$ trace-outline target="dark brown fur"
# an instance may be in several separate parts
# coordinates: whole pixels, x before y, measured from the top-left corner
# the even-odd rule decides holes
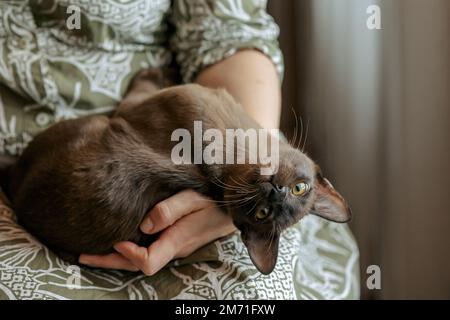
[[[74,261],[80,253],[101,254],[111,252],[114,243],[128,239],[147,246],[154,238],[140,233],[139,225],[146,214],[158,202],[184,189],[190,188],[217,201],[241,231],[252,260],[262,273],[272,272],[277,257],[279,233],[311,212],[335,221],[346,222],[351,214],[342,197],[322,177],[318,168],[307,156],[285,143],[280,144],[280,168],[278,173],[269,177],[259,175],[259,165],[175,165],[170,158],[172,148],[177,142],[171,142],[171,133],[178,128],[187,128],[192,134],[194,119],[203,121],[203,129],[259,128],[258,124],[250,118],[226,91],[209,89],[196,85],[177,86],[157,91],[162,78],[147,70],[137,78],[113,117],[93,116],[58,123],[36,136],[10,171],[10,182],[7,189],[20,223],[51,248],[65,257],[72,256]],[[314,186],[308,195],[299,199],[273,191],[275,186],[289,186],[300,178]],[[248,195],[235,192],[240,188],[238,181],[259,189],[257,198],[242,205],[222,202],[227,199],[243,200]],[[264,222],[256,221],[253,213],[261,207],[270,205],[275,214]],[[223,187],[222,183],[235,188]]]

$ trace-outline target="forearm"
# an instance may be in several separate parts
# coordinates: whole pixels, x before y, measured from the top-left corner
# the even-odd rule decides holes
[[[274,65],[268,57],[261,53],[255,50],[243,50],[228,58],[203,70],[194,81],[205,86],[214,88],[221,87],[225,88],[237,101],[241,103],[246,112],[256,120],[262,126],[269,129],[279,127],[279,122],[281,106],[281,96],[280,81]]]

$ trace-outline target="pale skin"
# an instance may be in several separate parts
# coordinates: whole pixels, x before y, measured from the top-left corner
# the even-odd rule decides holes
[[[153,275],[174,259],[186,257],[201,247],[236,230],[230,217],[226,215],[208,199],[191,190],[185,190],[157,204],[147,215],[140,226],[141,231],[147,234],[152,234],[163,230],[159,238],[147,248],[138,246],[134,243],[127,241],[117,243],[114,247],[117,252],[106,255],[93,255],[81,254],[79,263],[95,267],[140,271],[147,275]],[[278,128],[281,108],[281,98],[280,81],[274,65],[267,56],[255,50],[242,50],[230,57],[201,71],[194,81],[204,86],[214,88],[222,87],[226,89],[260,125],[267,129]]]

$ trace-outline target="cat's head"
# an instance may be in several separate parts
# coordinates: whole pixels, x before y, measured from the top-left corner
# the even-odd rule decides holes
[[[229,176],[226,183],[229,187],[225,189],[224,198],[235,225],[239,229],[252,261],[259,271],[264,274],[270,273],[274,268],[277,260],[279,240],[281,232],[301,219],[308,214],[313,214],[334,222],[345,223],[351,219],[351,210],[343,198],[323,176],[319,168],[307,155],[285,144],[280,147],[280,155],[278,171],[272,175],[260,175],[259,165],[249,165],[241,166],[238,175]]]

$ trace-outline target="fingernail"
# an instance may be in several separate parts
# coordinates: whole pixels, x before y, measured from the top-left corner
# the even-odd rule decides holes
[[[149,218],[145,218],[141,225],[141,230],[145,233],[150,233],[153,228],[154,225],[151,219]]]

